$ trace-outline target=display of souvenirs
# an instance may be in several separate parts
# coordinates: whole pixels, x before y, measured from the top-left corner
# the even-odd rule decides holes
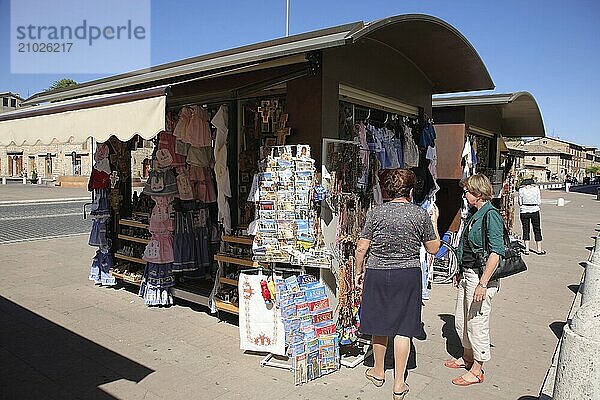
[[[281,309],[273,306],[273,302],[276,297],[276,293],[271,294],[267,280],[265,276],[240,273],[238,282],[238,291],[241,295],[239,306],[239,317],[240,349],[245,350],[268,352],[279,355],[285,355],[285,332],[281,315]],[[272,278],[269,282],[273,283]]]
[[[311,275],[301,275],[299,276],[291,276],[285,279],[279,278],[274,279],[276,291],[275,304],[281,311],[287,347],[287,355],[291,358],[295,384],[298,385],[335,371],[339,368],[339,343],[333,316],[326,293],[324,284],[318,281]]]
[[[261,262],[280,262],[298,265],[329,265],[330,258],[325,250],[317,246],[319,233],[316,203],[312,194],[315,183],[315,175],[314,160],[310,158],[310,146],[306,145],[269,147],[269,154],[261,163],[261,171],[257,176],[256,210],[257,230],[254,240],[253,249],[254,260]]]
[[[88,190],[94,193],[90,214],[93,222],[88,242],[90,246],[98,247],[90,268],[89,280],[101,285],[108,286],[116,285],[115,279],[109,272],[113,264],[110,252],[110,248],[111,244],[109,239],[110,221],[110,215],[109,195],[111,179],[110,178],[111,171],[109,157],[110,150],[107,144],[100,143],[97,148],[94,157],[95,163],[92,170],[88,184]]]

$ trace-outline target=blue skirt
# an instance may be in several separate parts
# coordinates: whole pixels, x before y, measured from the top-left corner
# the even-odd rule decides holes
[[[365,273],[361,306],[360,315],[360,333],[381,336],[399,336],[413,337],[418,336],[422,333],[421,316],[422,303],[421,296],[421,268],[385,269],[371,269],[367,268]]]

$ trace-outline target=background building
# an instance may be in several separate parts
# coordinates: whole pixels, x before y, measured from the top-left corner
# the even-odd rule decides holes
[[[518,159],[515,164],[519,177],[533,177],[539,182],[559,181],[564,182],[568,177],[573,178],[582,183],[585,177],[593,178],[596,174],[588,172],[591,167],[600,167],[600,156],[596,147],[586,146],[569,142],[556,138],[545,137],[526,141],[512,141],[506,143],[509,150],[517,155],[522,152],[522,159]]]
[[[23,100],[19,95],[9,92],[0,92],[0,113],[14,110],[18,108]]]
[[[93,163],[92,158],[96,143],[90,138],[83,142],[77,142],[72,139],[66,143],[59,143],[55,140],[49,144],[39,141],[35,143],[11,143],[7,146],[0,146],[0,176],[7,177],[26,177],[31,178],[34,170],[40,182],[51,181],[66,186],[85,186],[89,177]],[[143,140],[139,144],[137,150],[132,151],[132,179],[136,182],[143,182],[148,175],[153,146],[152,142]],[[9,92],[1,92],[0,97],[0,113],[12,111],[20,107],[23,100],[19,95]]]

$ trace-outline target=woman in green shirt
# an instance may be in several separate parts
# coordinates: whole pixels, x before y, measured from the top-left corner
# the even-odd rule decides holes
[[[455,316],[455,327],[464,349],[463,357],[448,360],[443,364],[449,368],[466,368],[467,372],[451,381],[457,386],[467,386],[484,381],[483,363],[491,359],[490,349],[489,320],[492,299],[498,290],[499,282],[489,280],[499,264],[500,257],[504,256],[503,221],[500,212],[489,203],[493,196],[493,190],[490,180],[482,174],[475,174],[461,182],[466,200],[475,212],[466,221],[457,252],[460,268],[459,273],[455,278],[455,284],[458,288]],[[483,234],[487,237],[488,249],[483,248]],[[486,214],[486,231],[482,233],[483,218]]]

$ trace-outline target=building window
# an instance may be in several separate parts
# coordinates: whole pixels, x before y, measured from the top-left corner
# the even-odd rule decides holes
[[[546,157],[546,164],[550,164],[550,157]]]
[[[11,107],[16,108],[17,104],[16,103],[16,99],[12,98],[14,99],[10,99]]]
[[[45,176],[47,177],[51,177],[52,175],[52,157],[49,153],[45,158]]]
[[[142,172],[142,176],[144,179],[148,178],[150,167],[150,160],[147,158],[146,157],[143,161]]]
[[[81,156],[79,155],[77,155],[74,160],[73,163],[73,174],[74,176],[78,176],[81,175]]]
[[[4,107],[8,107],[9,105],[9,98],[4,97],[3,99],[2,97],[2,104]]]

